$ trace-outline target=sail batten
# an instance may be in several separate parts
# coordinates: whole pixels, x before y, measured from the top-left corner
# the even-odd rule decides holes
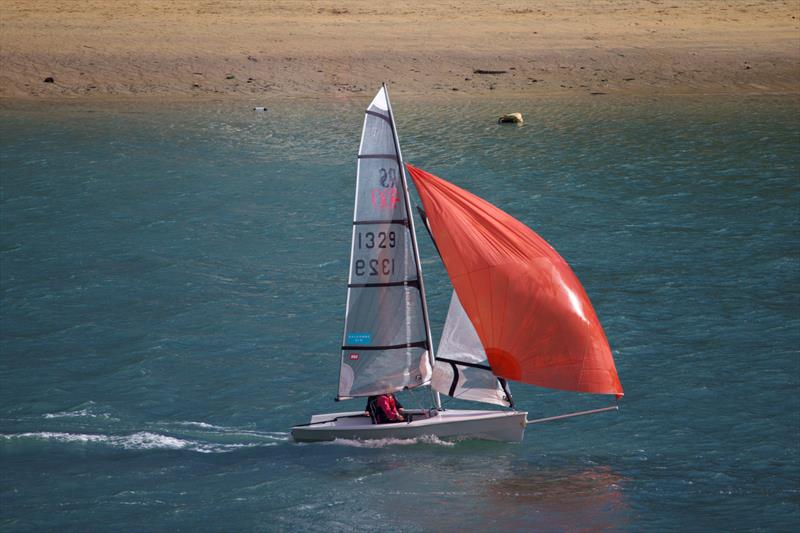
[[[435,242],[459,300],[476,332],[494,374],[500,377],[550,388],[582,392],[622,395],[622,389],[605,334],[585,291],[566,261],[542,238],[522,223],[488,202],[444,180],[410,165],[406,165],[420,195]]]

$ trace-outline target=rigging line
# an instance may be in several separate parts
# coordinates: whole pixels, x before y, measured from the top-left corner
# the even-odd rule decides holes
[[[435,240],[432,234],[431,228],[428,219],[424,210],[421,206],[417,205],[416,208],[418,213],[421,218],[429,236],[439,256],[443,263],[444,263],[441,253]]]

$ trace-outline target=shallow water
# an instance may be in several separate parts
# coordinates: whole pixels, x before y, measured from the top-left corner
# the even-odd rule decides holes
[[[361,401],[335,405],[356,159],[364,102],[286,104],[262,114],[238,104],[20,106],[0,110],[2,336],[0,366],[0,524],[4,529],[399,530],[791,530],[800,523],[800,149],[800,108],[796,100],[763,98],[619,99],[472,102],[452,104],[393,102],[406,159],[487,199],[533,227],[569,261],[591,297],[611,343],[625,392],[620,412],[529,427],[523,444],[435,440],[294,444],[287,431],[314,413],[361,408]],[[518,384],[511,387],[518,405],[537,417],[605,405],[607,398],[561,393]],[[420,238],[436,339],[449,301],[449,284],[430,243]],[[497,110],[522,111],[527,121],[521,128],[493,124]],[[404,397],[411,406],[427,403],[425,392]]]

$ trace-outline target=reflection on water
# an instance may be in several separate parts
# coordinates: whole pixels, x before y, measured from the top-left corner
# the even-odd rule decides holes
[[[626,503],[622,487],[624,478],[605,465],[575,470],[563,470],[530,466],[517,467],[514,472],[491,480],[488,486],[488,497],[490,508],[514,530],[574,531],[591,530],[623,530],[629,522],[630,509]],[[519,513],[519,507],[526,507],[527,513]]]
[[[607,466],[593,465],[590,459],[542,457],[539,462],[526,461],[514,456],[514,446],[497,443],[464,442],[457,445],[468,450],[448,449],[442,454],[432,454],[433,449],[420,445],[359,451],[381,454],[337,458],[324,469],[342,494],[353,494],[363,488],[357,502],[346,501],[337,509],[325,513],[338,517],[364,506],[376,513],[364,527],[380,527],[389,524],[402,530],[419,531],[468,531],[477,530],[518,531],[614,531],[627,528],[631,521],[632,511],[625,495],[626,478]]]

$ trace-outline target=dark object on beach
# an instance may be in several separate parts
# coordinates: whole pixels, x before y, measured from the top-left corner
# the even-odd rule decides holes
[[[227,75],[226,78],[227,80],[231,80],[235,79],[235,76],[233,75]]]
[[[491,74],[493,75],[504,74],[508,72],[505,70],[494,70],[478,69],[474,69],[473,72],[475,74]]]
[[[507,123],[522,124],[524,121],[521,113],[516,112],[516,113],[505,114],[500,116],[498,119],[498,123]]]
[[[267,111],[267,108],[262,106],[258,106],[253,108],[253,110],[257,112],[263,112]]]
[[[590,95],[605,95],[608,93],[602,92],[590,92]]]
[[[44,83],[54,83],[54,78],[52,77],[47,77],[43,79]]]

